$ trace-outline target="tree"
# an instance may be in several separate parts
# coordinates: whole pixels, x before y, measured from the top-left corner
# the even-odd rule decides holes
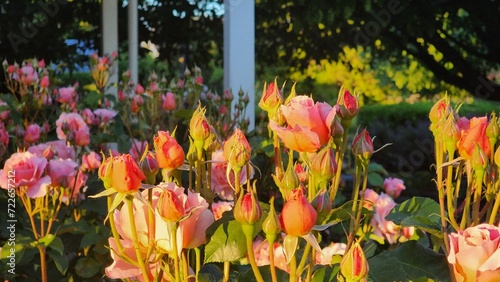
[[[271,64],[280,62],[303,69],[311,59],[319,60],[324,59],[335,60],[345,45],[353,46],[360,45],[371,50],[374,56],[382,60],[388,60],[396,64],[402,59],[402,52],[410,54],[434,73],[435,78],[464,89],[476,97],[493,100],[500,100],[500,92],[498,84],[486,78],[488,72],[500,66],[500,57],[496,56],[500,47],[496,40],[500,35],[495,23],[500,9],[499,0],[482,1],[481,5],[472,2],[447,0],[437,1],[400,1],[395,0],[381,1],[362,0],[352,1],[308,1],[304,0],[288,1],[278,1],[260,0],[256,6],[257,38],[257,59]]]

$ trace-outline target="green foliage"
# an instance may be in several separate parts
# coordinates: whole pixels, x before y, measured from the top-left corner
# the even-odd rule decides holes
[[[367,260],[370,266],[369,278],[374,282],[397,281],[430,281],[441,281],[439,282],[451,281],[450,274],[446,258],[444,255],[435,252],[418,244],[416,241],[410,241],[399,246],[393,250],[383,252]]]

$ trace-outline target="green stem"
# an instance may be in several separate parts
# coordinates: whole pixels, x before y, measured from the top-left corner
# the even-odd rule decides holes
[[[137,236],[137,231],[135,221],[132,198],[130,194],[126,197],[126,201],[129,212],[129,221],[131,229],[132,237],[138,264],[141,271],[143,275],[144,281],[149,282],[149,276],[148,274],[149,272],[144,262],[140,248],[139,242]]]
[[[272,236],[268,236],[267,239],[268,239],[269,249],[270,270],[271,274],[272,282],[276,282],[278,281],[277,278],[276,269],[274,259],[274,241],[276,240],[270,240],[270,238],[268,238]],[[276,237],[275,235],[274,237]]]
[[[180,282],[181,281],[179,265],[178,247],[177,244],[177,228],[178,223],[176,222],[171,224],[173,224],[173,227],[171,231],[170,231],[172,235],[173,250],[174,268],[175,280],[176,282]]]
[[[195,268],[196,279],[198,282],[198,275],[201,268],[201,253],[199,248],[198,247],[194,249],[195,251],[195,256],[196,264]]]
[[[253,248],[253,235],[255,230],[255,226],[250,224],[242,224],[242,229],[244,234],[246,238],[246,244],[249,261],[255,276],[257,282],[264,282],[264,280],[256,263]]]
[[[462,217],[460,225],[460,230],[464,230],[466,227],[470,222],[469,215],[470,207],[471,203],[472,183],[468,183],[467,187],[466,194],[467,195],[465,199],[464,209],[462,215]]]
[[[337,171],[334,177],[334,181],[332,181],[332,184],[330,192],[330,198],[332,202],[334,202],[339,186],[341,180],[341,176],[343,163],[344,156],[347,145],[348,129],[350,128],[344,128],[344,132],[342,142],[341,149],[339,153],[339,156],[337,160]]]
[[[438,200],[439,198],[440,212],[441,223],[443,230],[443,238],[445,249],[446,254],[450,253],[449,252],[449,245],[447,235],[447,226],[445,206],[444,196],[443,177],[443,170],[441,166],[443,164],[443,160],[444,156],[443,151],[442,141],[436,140],[435,146],[436,166],[437,180]]]
[[[289,265],[290,274],[289,279],[290,282],[296,282],[297,280],[297,271],[296,258],[295,253],[290,260]]]
[[[280,145],[278,136],[275,131],[274,133],[273,131],[273,138],[274,152],[275,172],[277,179],[281,179],[281,175],[283,174],[282,162],[281,158]]]
[[[357,162],[356,164],[356,168],[355,183],[353,189],[352,200],[353,198],[353,203],[351,211],[351,215],[350,226],[349,232],[347,240],[347,245],[346,249],[348,250],[353,243],[356,232],[355,227],[356,229],[356,224],[358,207],[359,191],[359,187],[361,183],[361,174],[363,171],[362,165],[361,164]]]
[[[459,230],[459,226],[455,218],[455,206],[453,205],[454,199],[454,192],[452,180],[453,178],[453,166],[449,165],[447,169],[446,184],[446,191],[447,197],[446,195],[447,201],[448,217],[452,226],[455,230]],[[458,185],[455,189],[459,189]]]
[[[489,218],[489,224],[494,224],[496,217],[497,214],[499,209],[500,203],[500,192],[497,192],[497,193],[494,204],[492,211]]]
[[[483,181],[482,180],[484,175],[484,171],[476,171],[475,174],[476,178],[475,179],[475,183],[476,185],[474,193],[473,214],[473,221],[474,225],[476,225],[480,223],[480,206],[482,190],[482,185]]]
[[[223,282],[227,282],[229,281],[230,269],[230,261],[224,261],[223,268]]]
[[[304,252],[299,263],[299,265],[297,268],[296,272],[300,274],[298,275],[302,274],[303,270],[305,269],[305,265],[307,261],[307,257],[309,256],[309,253],[311,249],[311,245],[309,244],[307,244],[304,250]]]

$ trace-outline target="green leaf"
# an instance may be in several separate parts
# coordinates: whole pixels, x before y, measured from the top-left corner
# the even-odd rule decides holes
[[[194,112],[194,110],[182,109],[175,111],[175,117],[184,119],[189,120],[190,120]]]
[[[58,253],[52,249],[48,249],[50,250],[47,250],[47,255],[51,258],[52,258],[57,268],[61,274],[65,275],[69,265],[69,262],[66,256]]]
[[[347,220],[351,219],[352,215],[352,208],[353,202],[352,200],[345,203],[341,206],[337,208],[331,210],[329,214],[326,218],[322,223],[322,225],[338,223]],[[364,215],[369,214],[372,212],[366,209],[364,207],[362,213]]]
[[[338,264],[333,266],[323,266],[319,268],[313,273],[312,282],[336,281],[337,281],[337,278],[336,278],[340,268]]]
[[[368,169],[369,173],[378,173],[387,176],[388,174],[388,173],[383,166],[377,163],[373,162],[372,162],[368,165]]]
[[[60,255],[62,255],[64,251],[64,245],[61,239],[62,238],[60,238],[56,236],[49,246],[49,248],[53,249],[55,251]]]
[[[386,218],[387,220],[391,220],[396,224],[406,227],[414,226],[435,236],[442,238],[443,234],[441,230],[439,204],[431,199],[423,197],[414,197],[394,207]]]
[[[101,265],[97,260],[91,257],[85,257],[78,260],[75,267],[76,274],[83,278],[90,278],[96,274],[100,271]]]
[[[450,281],[450,274],[446,257],[429,249],[422,246],[415,241],[409,241],[390,251],[385,251],[374,257],[368,260],[370,267],[369,277],[375,282],[396,281],[413,281],[417,279],[421,281],[425,278],[431,279],[435,281]]]
[[[257,282],[256,278],[251,268],[239,274],[238,281],[253,282]],[[259,269],[260,272],[264,281],[272,281],[272,278],[270,269],[271,268],[267,265],[263,266],[260,266]],[[288,281],[289,279],[289,274],[286,272],[276,267],[275,269],[276,271],[277,281]]]
[[[84,235],[80,244],[80,248],[83,248],[94,245],[100,240],[100,236],[96,233],[98,232],[91,232]]]
[[[368,183],[372,186],[379,187],[383,187],[384,179],[380,174],[376,173],[371,173],[371,171],[368,175]]]
[[[216,262],[233,261],[242,258],[246,253],[246,240],[242,230],[241,224],[236,221],[232,216],[232,213],[224,213],[223,217],[215,222],[207,231],[207,234],[213,234],[210,238],[210,240],[205,247],[205,263],[212,262]]]

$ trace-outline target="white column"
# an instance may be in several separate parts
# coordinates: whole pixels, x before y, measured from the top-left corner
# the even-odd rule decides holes
[[[224,87],[231,90],[235,98],[237,98],[237,94],[240,89],[247,93],[250,99],[246,112],[246,117],[250,119],[249,130],[253,130],[255,125],[255,29],[255,2],[252,0],[224,0]]]
[[[102,10],[101,14],[102,20],[102,55],[106,54],[110,55],[114,52],[118,51],[118,0],[102,0]],[[113,67],[114,68],[114,72],[109,79],[108,85],[117,85],[118,81],[118,63],[116,60]],[[109,92],[105,94],[110,94],[117,95],[117,86],[109,87]]]
[[[139,45],[138,38],[138,4],[137,0],[128,0],[128,43],[129,41],[128,49],[129,69],[131,73],[131,79],[134,83],[138,83],[138,49]]]

